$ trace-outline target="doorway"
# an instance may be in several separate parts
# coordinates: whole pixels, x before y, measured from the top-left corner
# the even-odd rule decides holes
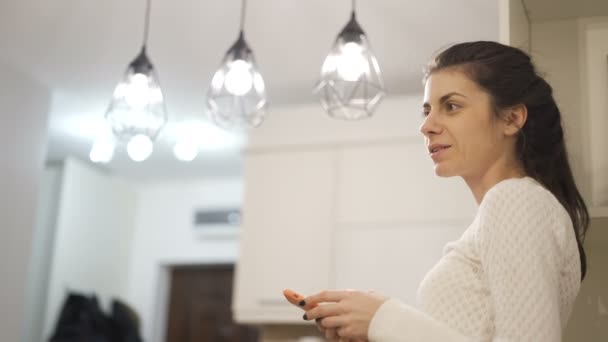
[[[237,324],[232,320],[231,306],[233,283],[234,264],[225,264],[221,265],[201,265],[172,267],[170,274],[170,283],[168,321],[166,342],[257,342],[259,338],[259,330],[255,327]]]

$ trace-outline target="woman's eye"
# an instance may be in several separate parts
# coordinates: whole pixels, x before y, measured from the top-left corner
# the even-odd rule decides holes
[[[448,103],[447,106],[450,111],[453,111],[458,109],[461,107],[457,104],[453,103]]]
[[[422,114],[425,118],[426,117],[428,116],[430,112],[425,110],[423,110]]]

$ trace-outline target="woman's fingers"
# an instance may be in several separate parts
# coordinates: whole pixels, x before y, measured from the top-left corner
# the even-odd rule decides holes
[[[326,329],[322,324],[322,322],[321,324],[322,319],[316,319],[315,322],[315,324],[320,332],[324,333]]]
[[[319,331],[325,335],[328,339],[337,338],[337,334],[335,333],[335,329],[329,328],[324,327],[321,322],[322,321],[321,319],[317,319],[316,321],[316,325]]]
[[[325,337],[329,340],[336,340],[339,338],[337,334],[336,333],[335,329],[325,329]]]
[[[334,329],[344,325],[348,323],[347,319],[343,316],[326,316],[321,320],[316,323],[320,324],[323,327],[327,329]]]
[[[344,332],[344,327],[337,327],[339,328],[335,328],[336,335],[340,338],[346,339],[347,337],[345,333]]]
[[[355,339],[351,339],[345,335],[346,329],[341,324],[342,320],[338,317],[332,316],[334,317],[325,317],[321,319],[316,319],[316,325],[319,331],[324,334],[329,341],[333,341],[338,342],[338,341],[357,342],[369,342],[366,340],[357,338]]]
[[[331,316],[336,316],[344,313],[343,309],[337,304],[330,303],[332,304],[327,304],[319,305],[311,309],[307,310],[303,317],[304,320],[309,320],[328,317]]]
[[[305,304],[317,304],[325,302],[338,302],[347,297],[351,291],[345,290],[347,291],[335,291],[325,290],[327,291],[322,291],[316,294],[304,298]]]

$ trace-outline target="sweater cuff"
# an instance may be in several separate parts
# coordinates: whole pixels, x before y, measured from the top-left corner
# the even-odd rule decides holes
[[[390,338],[387,334],[399,323],[401,304],[398,300],[391,298],[383,303],[373,316],[368,331],[368,340],[371,342],[376,342],[385,341]]]

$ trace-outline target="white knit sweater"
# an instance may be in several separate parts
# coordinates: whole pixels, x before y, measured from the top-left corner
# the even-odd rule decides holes
[[[373,342],[498,341],[516,341],[553,342],[560,341],[580,286],[580,260],[575,236],[569,216],[563,207],[551,193],[530,177],[502,180],[485,194],[474,220],[459,240],[446,244],[442,258],[423,280],[418,291],[419,310],[393,299],[384,303],[375,314],[369,329],[369,340]]]

